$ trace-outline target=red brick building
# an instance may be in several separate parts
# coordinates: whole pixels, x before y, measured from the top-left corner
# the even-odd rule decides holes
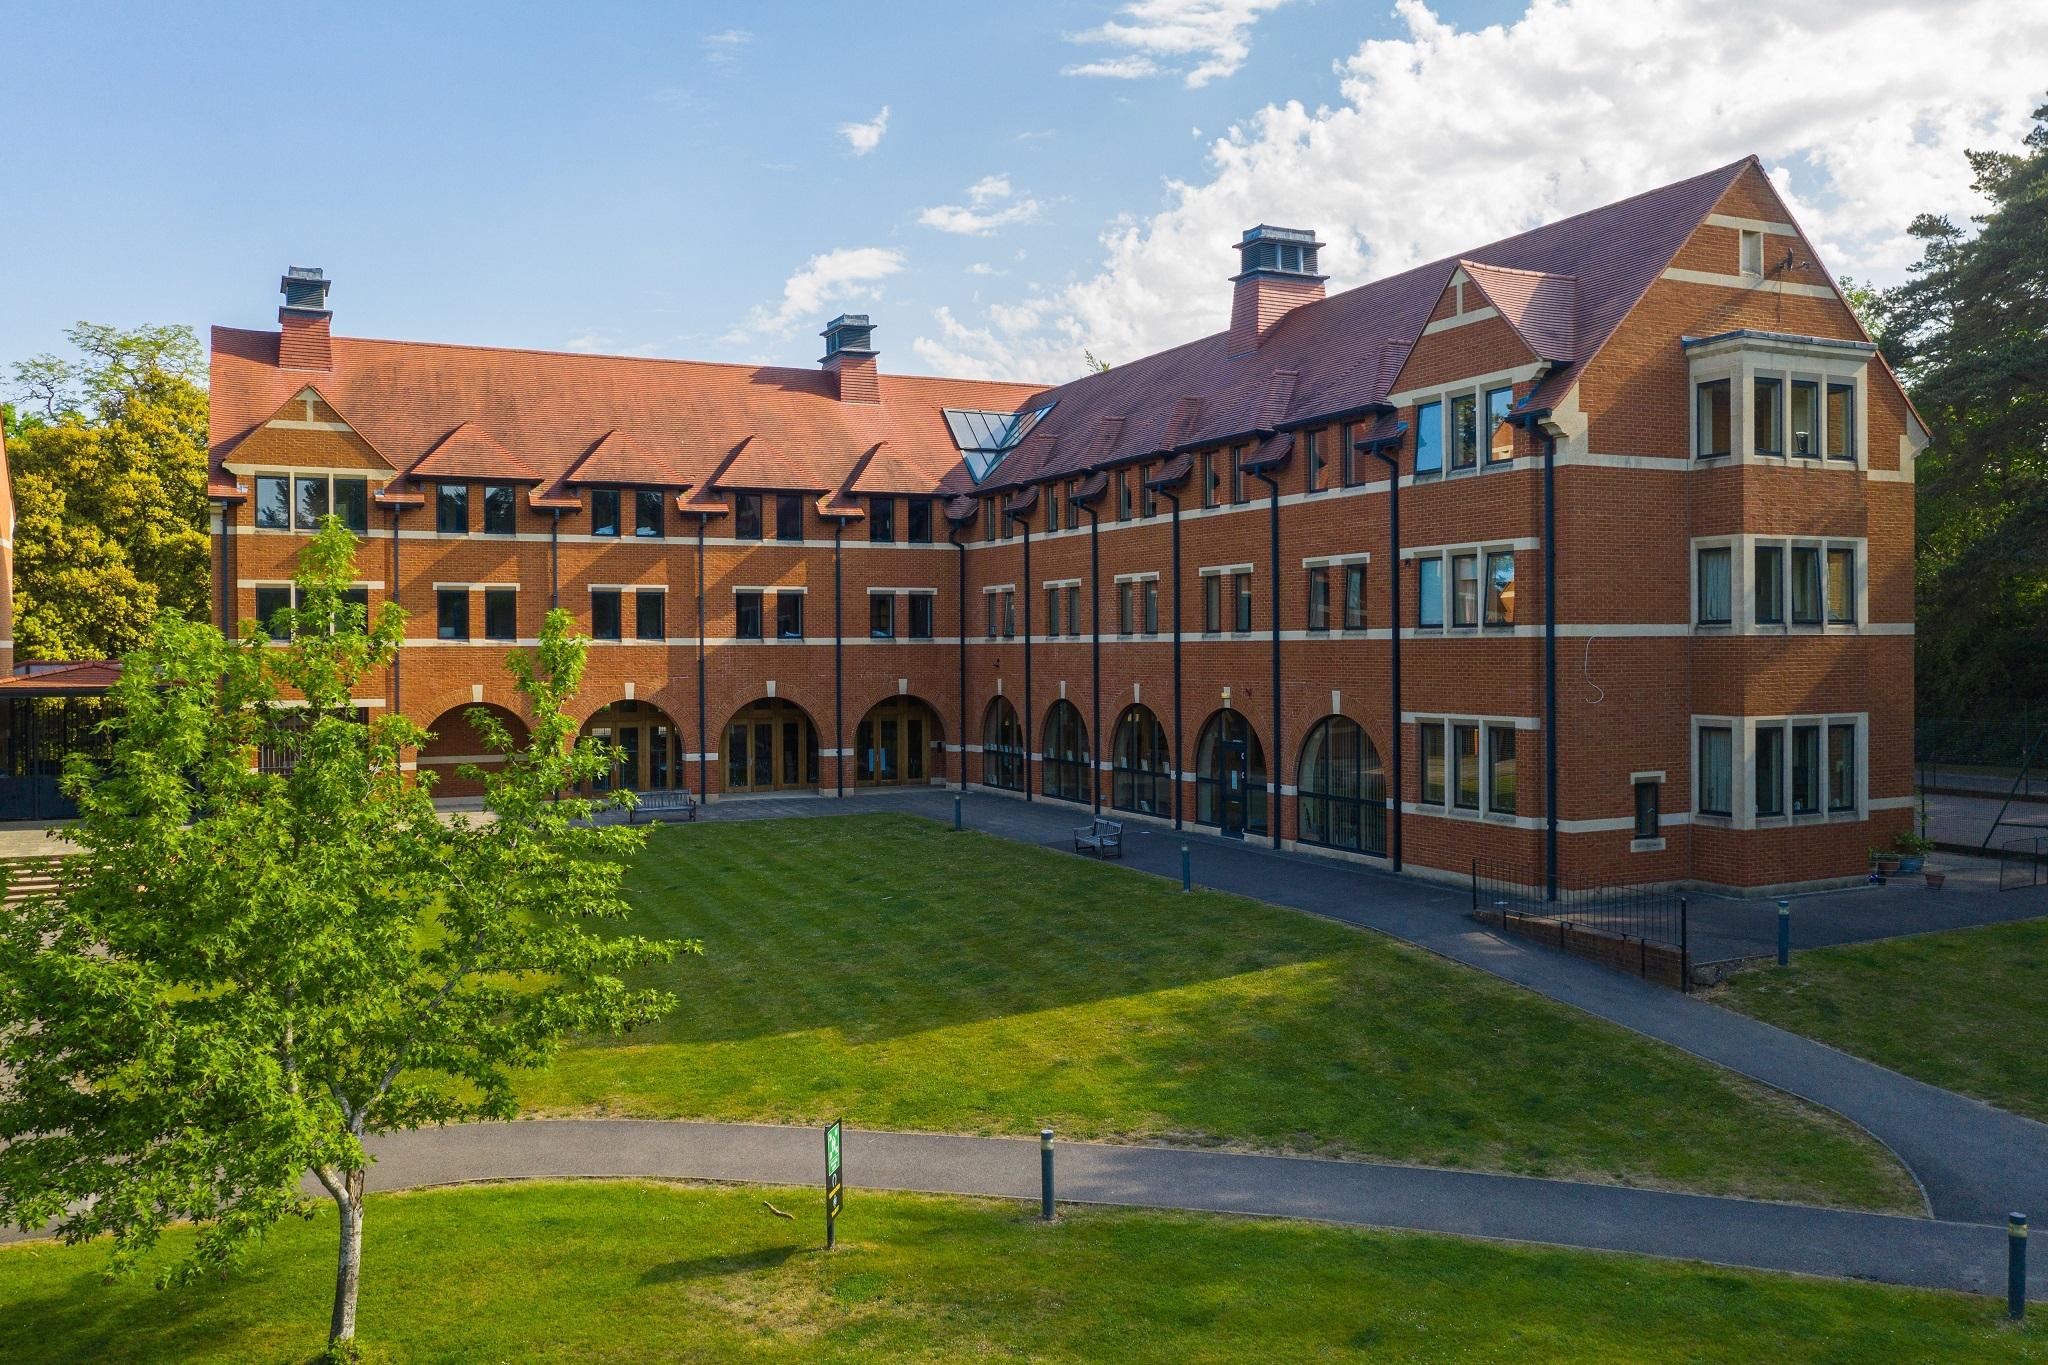
[[[703,364],[334,337],[319,271],[288,273],[279,332],[215,329],[212,385],[218,603],[223,622],[265,618],[287,599],[294,556],[319,516],[335,512],[364,535],[362,594],[408,608],[412,631],[382,698],[438,732],[417,762],[455,792],[454,765],[478,752],[466,707],[517,708],[502,662],[559,603],[595,641],[581,708],[624,755],[616,781],[724,796],[765,791],[840,793],[873,784],[961,782],[1440,874],[1460,875],[1478,856],[1570,882],[1667,882],[1760,887],[1854,876],[1911,818],[1912,460],[1926,438],[1906,399],[1757,163],[1749,160],[1326,298],[1313,233],[1260,225],[1237,245],[1229,330],[1054,388],[884,374],[865,315],[833,320],[818,370]]]

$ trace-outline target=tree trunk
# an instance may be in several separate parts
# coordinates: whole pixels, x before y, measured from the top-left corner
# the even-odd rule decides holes
[[[340,1216],[338,1259],[330,1334],[330,1346],[353,1342],[355,1333],[362,1237],[363,1201],[366,1171],[359,1168],[342,1173],[342,1189],[335,1194]]]

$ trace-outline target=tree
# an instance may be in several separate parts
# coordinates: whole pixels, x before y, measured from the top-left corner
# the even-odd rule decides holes
[[[14,366],[16,388],[25,403],[8,427],[7,448],[16,505],[14,605],[16,653],[29,658],[115,657],[142,644],[161,610],[198,620],[206,615],[210,552],[205,491],[208,416],[203,354],[189,328],[174,326],[123,330],[82,322],[66,333],[79,358],[43,355]]]
[[[1970,152],[1976,188],[1992,205],[1971,234],[1941,216],[1923,215],[1909,229],[1924,247],[1911,279],[1885,299],[1883,348],[1899,367],[1933,437],[1917,467],[1919,683],[1923,714],[1997,713],[2010,699],[2048,696],[2048,105],[2042,106],[2023,154]]]
[[[697,946],[593,933],[591,923],[625,915],[620,878],[641,830],[590,823],[594,802],[557,796],[608,773],[613,753],[575,737],[564,708],[580,681],[585,649],[561,611],[550,612],[537,649],[512,665],[534,722],[524,748],[480,712],[475,719],[505,763],[485,780],[491,821],[437,818],[427,780],[409,781],[400,756],[429,737],[403,717],[359,712],[356,687],[391,661],[405,614],[389,602],[373,618],[341,595],[353,576],[355,539],[332,518],[302,555],[300,607],[278,614],[290,642],[277,646],[250,622],[233,641],[208,624],[162,615],[148,644],[128,657],[113,696],[110,753],[101,766],[74,756],[65,781],[80,804],[79,855],[64,861],[56,893],[27,902],[0,933],[0,1218],[29,1227],[54,1220],[68,1241],[112,1234],[116,1268],[130,1270],[173,1218],[200,1224],[191,1255],[165,1272],[166,1281],[231,1267],[275,1220],[313,1209],[301,1186],[309,1170],[337,1207],[340,1228],[330,1349],[353,1353],[368,1134],[515,1113],[512,1070],[546,1064],[567,1035],[632,1028],[672,1008],[672,996],[626,985],[625,972]]]

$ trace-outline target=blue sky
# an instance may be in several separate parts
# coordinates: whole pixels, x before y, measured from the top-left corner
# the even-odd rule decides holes
[[[2016,142],[2048,65],[2048,26],[1973,0],[1943,6],[1815,3],[1840,42],[1858,25],[1895,50],[1813,80],[1756,91],[1737,108],[1668,108],[1773,64],[1717,38],[1800,21],[1698,0],[1599,0],[1583,4],[1351,4],[1330,0],[1058,0],[1051,4],[347,5],[10,6],[10,59],[0,113],[12,170],[0,209],[0,364],[56,347],[71,320],[274,326],[277,277],[288,263],[327,269],[339,333],[810,365],[822,321],[846,307],[875,313],[885,369],[1063,377],[1086,345],[1115,360],[1221,325],[1236,229],[1264,219],[1322,230],[1336,287],[1758,151],[1796,198],[1834,268],[1895,279],[1903,264],[1897,229],[1922,207],[1968,212],[1960,148]],[[1653,69],[1690,43],[1700,54],[1674,75]],[[862,151],[845,127],[873,123],[888,116]]]

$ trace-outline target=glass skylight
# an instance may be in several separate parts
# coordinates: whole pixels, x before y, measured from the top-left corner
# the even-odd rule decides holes
[[[981,483],[1008,452],[1020,444],[1052,408],[1048,406],[1019,413],[962,409],[942,409],[951,436],[975,482]]]

